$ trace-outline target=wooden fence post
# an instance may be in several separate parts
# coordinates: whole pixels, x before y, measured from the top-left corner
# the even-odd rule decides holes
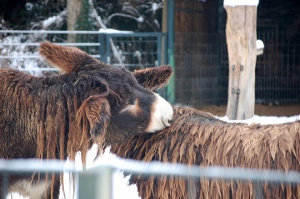
[[[230,0],[224,0],[224,6],[227,13],[226,34],[226,38],[228,51],[229,69],[228,99],[226,115],[231,120],[241,120],[250,118],[254,116],[255,96],[255,78],[256,52],[256,41],[257,37],[256,32],[257,10],[258,0],[257,1],[256,5],[242,5],[240,4],[243,0],[237,5],[233,5],[225,2],[230,2]]]

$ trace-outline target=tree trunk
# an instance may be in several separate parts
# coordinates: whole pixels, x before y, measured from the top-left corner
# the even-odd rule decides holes
[[[256,54],[256,41],[257,37],[256,32],[257,6],[250,6],[240,5],[238,6],[224,6],[227,13],[226,36],[228,52],[229,66],[229,74],[228,97],[227,109],[226,113],[228,118],[231,120],[241,120],[250,118],[254,116],[255,94],[255,76]]]
[[[73,31],[71,30],[76,30],[76,23],[79,15],[80,15],[82,4],[82,0],[67,0],[68,19],[67,25],[68,30]],[[68,34],[68,42],[70,43],[74,43],[76,40],[76,35],[74,34]]]

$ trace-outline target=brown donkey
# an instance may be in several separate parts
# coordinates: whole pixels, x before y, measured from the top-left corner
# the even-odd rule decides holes
[[[64,159],[68,157],[73,161],[76,152],[81,152],[84,165],[87,151],[93,144],[101,141],[101,137],[105,136],[110,143],[117,143],[132,136],[132,134],[153,133],[169,126],[173,116],[173,110],[170,104],[157,94],[146,89],[139,85],[134,76],[124,68],[111,66],[100,62],[84,52],[76,48],[64,47],[47,42],[43,42],[40,48],[40,54],[52,65],[60,69],[62,74],[46,77],[36,77],[13,69],[0,69],[0,158],[5,159],[28,158],[51,159]],[[16,191],[31,198],[58,198],[60,183],[59,176],[47,177],[41,175],[11,175],[9,181],[9,191]],[[2,178],[0,178],[0,194],[2,194]],[[41,191],[35,189],[46,188]]]
[[[171,126],[160,131],[155,134],[142,134],[134,135],[129,139],[117,144],[110,143],[108,139],[104,144],[104,148],[111,145],[111,152],[116,154],[121,157],[148,162],[155,161],[173,163],[179,163],[188,165],[211,166],[239,167],[259,169],[263,169],[280,170],[285,172],[290,171],[300,171],[300,121],[296,121],[291,123],[268,125],[232,123],[227,123],[216,118],[211,114],[188,107],[178,105],[173,107],[174,113],[174,118]],[[293,199],[300,198],[300,186],[295,184],[263,183],[259,186],[254,182],[234,180],[229,181],[198,179],[193,178],[189,179],[169,177],[153,178],[149,178],[136,176],[131,178],[131,183],[136,183],[138,188],[139,195],[144,199],[152,198],[161,199],[209,198],[220,199],[228,199],[241,198],[245,199],[256,198],[264,198],[268,199],[279,198],[284,198]],[[164,73],[161,67],[161,72],[151,69],[134,72],[134,76],[137,78],[139,83],[149,90],[158,89],[152,80],[159,80],[160,85],[164,85],[169,79],[168,73]]]

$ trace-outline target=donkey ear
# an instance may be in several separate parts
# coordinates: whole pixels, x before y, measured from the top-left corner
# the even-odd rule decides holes
[[[89,98],[85,100],[77,112],[76,117],[78,125],[79,128],[83,131],[89,131],[93,137],[97,136],[106,132],[110,119],[110,106],[107,100],[100,95],[94,95],[89,97]]]
[[[152,91],[156,90],[166,85],[169,81],[172,75],[172,67],[167,65],[164,66],[156,67],[155,67],[138,70],[136,70],[132,73],[137,80],[138,83],[145,88]]]
[[[86,65],[93,64],[91,63],[99,62],[91,56],[85,52],[80,50],[80,49],[73,47],[67,47],[54,44],[46,41],[41,43],[39,51],[39,52],[43,58],[44,57],[49,64],[54,67],[59,68],[62,73],[70,73],[70,72],[79,70]]]

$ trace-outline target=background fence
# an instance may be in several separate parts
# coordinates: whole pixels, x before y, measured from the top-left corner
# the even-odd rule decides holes
[[[46,74],[57,69],[51,68],[41,60],[38,57],[37,47],[41,41],[46,40],[63,45],[74,46],[78,47],[87,52],[96,58],[114,65],[123,66],[131,70],[161,65],[165,63],[166,53],[165,45],[167,40],[165,33],[134,33],[130,32],[110,33],[101,33],[97,31],[6,31],[0,30],[0,63],[1,67],[13,67],[22,70],[26,70],[37,75]],[[175,38],[175,55],[176,75],[175,84],[176,102],[179,103],[192,105],[197,107],[209,104],[226,104],[228,91],[228,59],[225,33],[176,33]],[[285,32],[279,32],[277,26],[269,26],[267,27],[258,27],[257,38],[262,40],[265,44],[264,53],[257,57],[255,94],[257,103],[281,105],[279,104],[300,103],[300,42],[298,37],[289,37]],[[75,36],[76,40],[72,43],[68,42],[68,35]],[[164,90],[160,94],[166,97]]]
[[[99,48],[99,32],[95,31],[94,32],[88,31],[72,31],[68,32],[64,31],[14,31],[0,30],[0,64],[2,68],[6,68],[10,67],[26,71],[35,75],[40,75],[47,74],[50,72],[56,71],[57,69],[52,68],[46,63],[40,57],[38,53],[38,49],[40,42],[46,40],[66,46],[74,46],[79,48],[90,53],[94,57],[100,59]],[[68,38],[68,34],[72,36],[76,35],[76,42],[71,43],[67,42]]]
[[[135,33],[131,32],[109,33],[103,33],[96,31],[18,31],[0,30],[0,61],[1,67],[13,67],[21,70],[34,71],[41,71],[41,68],[47,68],[44,70],[52,70],[38,58],[38,48],[41,41],[47,40],[61,45],[77,47],[88,53],[94,57],[109,64],[126,67],[127,69],[131,70],[162,65],[163,63],[163,59],[166,55],[165,51],[162,51],[163,46],[166,42],[165,33]],[[75,42],[69,42],[67,37],[75,39]]]
[[[99,35],[101,44],[100,53],[102,55],[100,59],[105,62],[115,65],[124,66],[130,70],[139,69],[148,67],[159,66],[165,63],[163,58],[167,56],[166,51],[163,51],[163,46],[166,46],[166,33],[151,32],[143,33],[124,32],[126,33],[119,32],[121,33],[102,33]]]
[[[115,33],[105,33],[97,31],[33,31],[11,30],[0,30],[0,67],[6,68],[10,67],[25,71],[35,75],[50,75],[57,72],[57,68],[51,68],[44,60],[39,58],[38,49],[40,42],[45,40],[65,46],[70,46],[77,47],[93,56],[93,57],[110,64],[124,67],[131,71],[138,69],[163,65],[166,55],[166,51],[163,50],[166,43],[166,33],[135,33],[126,31]],[[166,88],[159,89],[159,94],[163,97],[167,99],[167,93]],[[70,42],[71,37],[74,42]]]
[[[227,102],[228,90],[228,58],[225,33],[219,33],[221,34],[213,33],[206,34],[202,33],[176,33],[175,44],[176,82],[176,101],[184,104],[191,104],[195,106],[201,106],[207,104],[224,104]],[[257,56],[255,93],[256,102],[266,104],[277,104],[300,103],[300,43],[299,38],[295,37],[291,38],[284,32],[279,32],[275,26],[273,27],[264,27],[258,28],[257,38],[262,40],[265,46],[263,55]]]

